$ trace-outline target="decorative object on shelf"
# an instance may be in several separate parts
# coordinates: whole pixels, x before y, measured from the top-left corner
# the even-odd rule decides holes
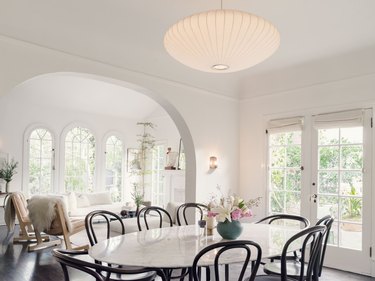
[[[225,73],[239,71],[253,66],[263,61],[272,55],[278,48],[280,44],[280,34],[276,28],[272,23],[261,17],[247,12],[237,10],[223,9],[221,0],[221,5],[220,9],[203,12],[189,16],[179,21],[168,29],[164,37],[164,44],[165,48],[170,55],[179,62],[197,70],[215,73]]]
[[[179,165],[175,162],[177,162],[178,154],[177,152],[172,151],[171,147],[169,147],[167,148],[166,159],[166,163],[165,170],[176,170],[176,166]]]
[[[209,168],[212,169],[216,169],[218,167],[217,158],[218,157],[212,156],[211,155],[209,162]]]
[[[178,160],[177,169],[180,170],[185,170],[186,164],[185,156],[185,152],[183,142],[181,138],[179,144]]]
[[[0,170],[0,178],[4,180],[6,182],[5,189],[5,193],[8,193],[9,191],[9,184],[12,180],[13,176],[17,173],[16,169],[18,165],[18,162],[14,161],[14,159],[10,160],[12,161],[5,160],[7,161],[3,162],[2,168]]]
[[[218,203],[215,197],[212,197],[210,203],[208,204],[209,210],[207,217],[215,217],[218,223],[217,228],[218,233],[225,239],[235,239],[241,235],[242,229],[240,218],[251,217],[253,214],[251,208],[259,205],[260,201],[260,197],[246,201],[238,196],[234,195],[235,196],[221,197]],[[220,187],[218,186],[218,190],[220,191]]]

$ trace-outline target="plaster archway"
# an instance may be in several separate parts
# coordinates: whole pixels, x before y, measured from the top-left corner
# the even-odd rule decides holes
[[[128,82],[92,74],[71,72],[57,72],[55,73],[49,73],[36,76],[23,82],[10,91],[7,95],[11,95],[13,90],[17,88],[18,86],[30,83],[36,79],[42,80],[48,77],[57,76],[63,76],[78,77],[98,81],[105,83],[112,84],[128,89],[132,90],[151,99],[161,106],[168,114],[175,124],[184,143],[184,147],[186,155],[186,161],[185,194],[185,200],[188,202],[192,202],[196,201],[196,160],[194,144],[190,131],[183,117],[171,103],[163,97],[153,91]]]

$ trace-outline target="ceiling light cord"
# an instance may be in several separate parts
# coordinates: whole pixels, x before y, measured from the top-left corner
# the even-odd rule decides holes
[[[220,4],[221,2],[221,7],[220,5],[222,11],[223,9],[223,0],[221,0]]]

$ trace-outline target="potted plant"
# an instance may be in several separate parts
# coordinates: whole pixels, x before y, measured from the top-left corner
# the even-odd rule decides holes
[[[137,184],[135,183],[133,183],[133,192],[131,193],[132,199],[133,199],[136,206],[136,215],[138,215],[139,209],[140,206],[142,205],[144,197],[142,192],[139,189]]]
[[[17,173],[16,169],[18,165],[18,162],[14,161],[14,159],[10,160],[12,161],[5,161],[3,166],[0,170],[0,178],[4,180],[6,183],[6,188],[5,192],[8,193],[9,191],[9,185],[10,181],[12,181],[13,176]]]

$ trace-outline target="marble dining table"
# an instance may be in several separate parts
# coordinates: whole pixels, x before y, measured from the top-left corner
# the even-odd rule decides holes
[[[96,260],[112,264],[158,268],[173,268],[190,267],[197,253],[207,246],[224,240],[220,236],[214,229],[212,236],[208,234],[197,225],[187,225],[153,229],[131,233],[110,238],[102,241],[93,246],[89,250],[89,255]],[[243,223],[243,230],[238,240],[251,240],[259,244],[262,249],[262,258],[273,257],[281,254],[284,244],[288,239],[301,230],[297,228],[275,225],[263,224]],[[223,258],[226,264],[240,262],[243,258],[241,254],[233,252]],[[214,264],[215,252],[206,254],[199,265],[210,265]],[[297,243],[291,246],[290,250],[297,250],[301,245]]]

